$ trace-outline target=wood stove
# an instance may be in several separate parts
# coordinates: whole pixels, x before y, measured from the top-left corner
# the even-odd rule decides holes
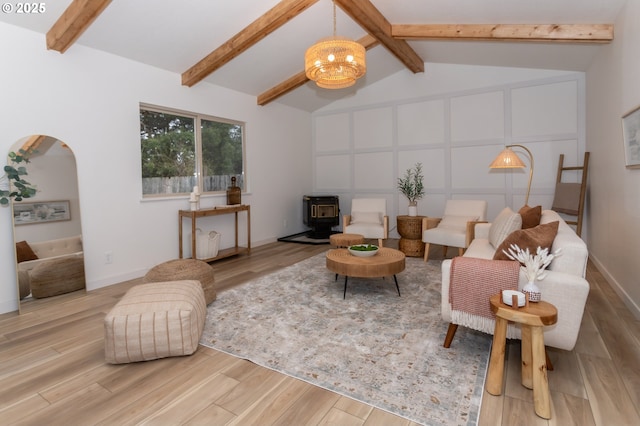
[[[316,239],[320,239],[329,238],[332,232],[332,226],[339,226],[339,197],[330,195],[328,196],[321,196],[305,195],[303,198],[303,223],[312,229],[308,232],[307,236]]]

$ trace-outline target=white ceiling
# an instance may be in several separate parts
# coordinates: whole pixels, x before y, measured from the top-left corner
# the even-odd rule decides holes
[[[76,43],[181,74],[278,3],[278,0],[235,0],[231,1],[163,0],[149,0],[112,1]],[[391,24],[479,23],[504,24],[544,24],[613,23],[626,0],[370,0]],[[332,4],[330,0],[321,0],[206,78],[205,81],[256,96],[303,70],[304,50],[319,39],[333,34]],[[591,44],[436,41],[408,41],[411,46],[425,62],[429,62],[585,71],[600,46]],[[311,112],[337,99],[351,95],[360,88],[402,70],[404,66],[381,45],[367,51],[367,75],[351,88],[339,90],[320,90],[310,82],[275,101]],[[38,15],[0,14],[0,20],[43,33],[43,49],[46,49],[44,35],[68,6],[72,0],[46,2],[46,12]],[[338,8],[337,17],[337,34],[355,39],[365,36],[365,31]],[[175,84],[181,84],[179,75]]]

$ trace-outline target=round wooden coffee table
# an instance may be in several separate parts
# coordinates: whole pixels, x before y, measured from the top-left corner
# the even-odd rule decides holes
[[[405,269],[405,254],[397,250],[388,248],[380,247],[376,255],[369,257],[358,257],[353,255],[346,249],[342,248],[329,250],[326,256],[326,267],[337,275],[345,275],[345,280],[344,293],[343,298],[346,298],[346,293],[348,277],[371,278],[381,277],[393,275],[399,297],[400,292],[396,275]]]

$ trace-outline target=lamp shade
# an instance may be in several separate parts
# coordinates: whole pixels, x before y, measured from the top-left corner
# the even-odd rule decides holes
[[[491,169],[500,168],[525,168],[526,166],[522,160],[518,156],[510,147],[507,147],[499,154],[489,166]]]
[[[345,88],[354,85],[356,80],[366,73],[366,51],[363,45],[344,37],[335,36],[322,39],[312,46],[308,48],[305,54],[305,72],[307,77],[315,82],[320,88],[335,89]]]
[[[525,201],[525,205],[528,205],[529,198],[531,187],[534,168],[534,162],[533,155],[529,149],[522,145],[514,144],[512,145],[507,145],[503,151],[499,154],[489,167],[492,169],[502,169],[523,168],[526,166],[517,154],[510,148],[515,147],[519,148],[525,151],[528,156],[530,163],[529,177]]]

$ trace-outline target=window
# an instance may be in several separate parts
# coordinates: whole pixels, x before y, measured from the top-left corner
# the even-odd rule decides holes
[[[190,193],[195,185],[203,192],[212,193],[225,191],[231,184],[231,178],[236,177],[236,185],[245,190],[244,174],[244,123],[207,116],[143,105],[140,109],[140,125],[143,196]]]

